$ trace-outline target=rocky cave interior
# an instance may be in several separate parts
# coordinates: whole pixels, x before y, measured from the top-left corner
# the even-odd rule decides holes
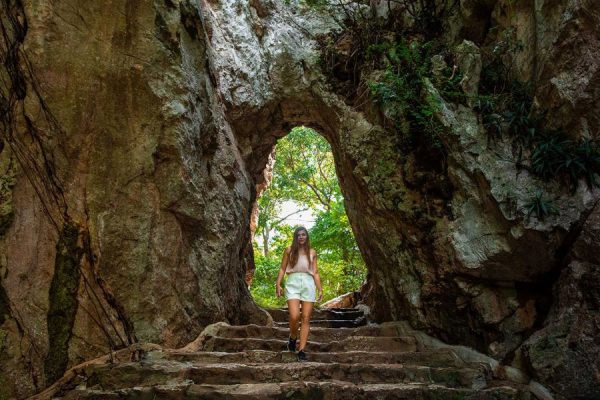
[[[462,344],[521,369],[566,398],[598,398],[600,319],[600,189],[582,183],[572,192],[559,182],[543,182],[516,163],[513,144],[509,139],[490,140],[477,107],[444,98],[434,84],[436,71],[429,73],[422,86],[422,105],[434,110],[443,152],[424,144],[405,152],[392,128],[392,117],[372,98],[350,98],[344,88],[345,73],[323,74],[317,38],[339,28],[331,18],[318,12],[290,11],[289,5],[273,0],[114,2],[122,13],[96,2],[22,1],[2,2],[2,124],[0,163],[2,169],[0,243],[0,394],[24,399],[57,380],[68,367],[135,342],[153,342],[174,349],[194,340],[206,325],[216,322],[268,324],[270,317],[254,303],[245,283],[245,272],[252,269],[252,222],[258,195],[266,183],[265,168],[277,140],[299,124],[313,127],[330,142],[349,221],[368,269],[367,283],[361,291],[373,322],[400,320],[449,343]],[[536,106],[547,111],[547,125],[566,129],[574,140],[598,137],[600,67],[598,62],[600,14],[595,0],[556,0],[536,3],[507,0],[462,1],[460,13],[448,21],[447,51],[464,77],[461,90],[476,95],[482,73],[482,56],[509,27],[524,46],[520,53],[507,60],[524,80],[537,81]],[[537,189],[544,190],[556,200],[557,212],[544,218],[528,218],[524,209]],[[344,57],[352,53],[341,39],[337,50]]]

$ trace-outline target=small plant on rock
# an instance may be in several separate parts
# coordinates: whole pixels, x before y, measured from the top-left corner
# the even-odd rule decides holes
[[[545,110],[536,110],[533,105],[534,88],[528,83],[521,82],[515,79],[515,73],[511,69],[511,62],[505,63],[505,58],[510,59],[523,48],[514,38],[514,32],[507,31],[500,34],[498,43],[490,53],[486,54],[487,59],[482,70],[479,94],[475,107],[482,117],[482,123],[492,140],[496,140],[504,136],[510,138],[517,153],[516,162],[518,168],[524,168],[545,181],[560,180],[565,181],[573,193],[576,189],[580,179],[585,179],[590,187],[599,186],[595,175],[600,173],[600,152],[596,142],[586,139],[575,141],[560,130],[550,130],[544,124]]]
[[[547,180],[553,177],[558,173],[561,166],[564,166],[563,160],[568,158],[569,149],[572,145],[571,140],[565,138],[558,134],[548,134],[542,138],[537,143],[531,154],[531,170],[543,179]]]
[[[369,87],[375,100],[386,113],[387,117],[394,120],[396,130],[402,134],[400,140],[401,146],[407,150],[424,141],[434,148],[439,149],[443,148],[438,136],[443,128],[434,115],[435,111],[422,96],[423,83],[425,78],[431,78],[432,55],[439,53],[442,49],[440,44],[436,41],[423,42],[418,40],[409,41],[401,40],[400,42],[382,44],[369,47],[369,57],[380,59],[384,56],[388,66],[380,79],[369,83]],[[445,97],[459,98],[464,95],[459,86],[460,78],[459,74],[454,74],[451,68],[446,68],[440,81],[440,93]]]
[[[542,221],[547,217],[552,214],[557,214],[558,212],[552,201],[544,198],[541,190],[536,192],[536,193],[525,206],[526,218],[529,220],[532,214],[535,214],[536,218]]]
[[[575,159],[574,163],[579,172],[578,176],[584,177],[589,187],[600,186],[600,185],[596,180],[596,175],[600,174],[600,153],[598,143],[590,139],[582,139],[575,148]]]
[[[563,133],[559,131],[555,131],[551,133],[547,133],[536,141],[531,154],[531,168],[532,172],[546,180],[561,178],[565,179],[568,183],[573,191],[577,188],[579,179],[584,178],[590,187],[599,186],[594,176],[600,173],[600,154],[597,143],[589,139],[583,139],[577,143],[569,138]]]

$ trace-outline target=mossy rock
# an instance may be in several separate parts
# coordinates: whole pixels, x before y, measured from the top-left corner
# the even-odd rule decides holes
[[[66,369],[68,362],[68,349],[78,305],[77,296],[80,278],[79,265],[83,250],[78,244],[79,233],[77,226],[66,224],[63,228],[61,235],[57,244],[54,274],[51,284],[49,296],[48,326],[49,350],[45,360],[44,367],[46,378],[49,383],[59,379]]]
[[[0,207],[0,237],[4,236],[10,227],[14,218],[14,213],[12,209],[7,213],[4,213],[2,209]]]
[[[12,201],[12,189],[16,183],[16,167],[14,161],[8,157],[2,156],[0,159],[0,171],[3,171],[0,175],[0,239],[7,232],[14,219],[14,211]]]

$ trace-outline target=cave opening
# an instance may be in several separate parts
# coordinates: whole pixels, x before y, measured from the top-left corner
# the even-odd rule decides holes
[[[367,268],[358,246],[346,212],[345,200],[339,182],[332,148],[326,137],[313,128],[301,125],[293,128],[277,141],[268,157],[263,173],[264,180],[256,186],[257,197],[251,219],[253,269],[249,270],[246,279],[250,291],[255,302],[261,307],[285,307],[285,296],[277,297],[275,293],[275,284],[280,267],[284,249],[292,243],[294,229],[298,226],[304,226],[308,230],[311,247],[317,251],[319,271],[323,288],[322,304],[330,301],[329,305],[353,307],[358,299],[361,286],[365,283]]]

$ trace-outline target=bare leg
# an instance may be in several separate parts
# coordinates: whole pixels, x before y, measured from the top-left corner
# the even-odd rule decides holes
[[[298,327],[300,319],[300,299],[287,299],[289,319],[290,336],[293,340],[297,338]]]
[[[301,318],[302,320],[300,332],[300,341],[299,345],[298,350],[302,350],[305,348],[308,338],[310,326],[310,321],[313,307],[313,303],[308,301],[302,301],[302,311]]]

